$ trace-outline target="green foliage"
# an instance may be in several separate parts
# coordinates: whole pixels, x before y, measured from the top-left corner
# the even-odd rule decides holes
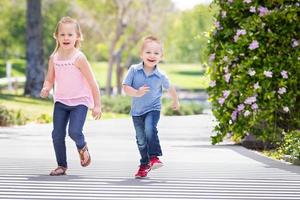
[[[283,130],[288,131],[299,129],[300,123],[300,84],[299,40],[300,24],[300,9],[298,0],[288,0],[264,1],[254,0],[250,1],[238,0],[230,1],[216,0],[214,1],[220,8],[219,13],[216,17],[215,28],[209,41],[211,65],[209,69],[209,73],[211,78],[211,83],[208,89],[212,105],[213,113],[217,119],[218,123],[214,130],[217,134],[211,138],[213,144],[220,142],[228,134],[234,135],[237,138],[243,138],[246,134],[250,133],[260,140],[272,142],[274,143],[281,140],[281,134]]]
[[[21,110],[8,110],[5,106],[1,105],[0,106],[0,126],[18,125],[22,125],[26,123],[28,119],[25,116]]]
[[[35,120],[39,123],[48,123],[52,122],[52,116],[48,114],[44,113],[42,114]]]
[[[299,159],[300,159],[300,131],[298,130],[294,130],[296,131],[292,131],[284,135],[284,138],[281,146],[279,147],[278,152],[283,155],[289,155],[294,158]]]
[[[163,114],[167,116],[185,115],[191,115],[202,114],[203,112],[204,107],[198,103],[194,103],[184,102],[185,103],[181,103],[180,108],[179,110],[173,110],[172,105],[171,103],[165,103],[165,105],[163,107]]]
[[[204,35],[211,29],[211,25],[213,21],[213,16],[216,10],[204,5],[197,5],[194,9],[181,12],[182,13],[175,13],[170,17],[169,22],[169,27],[167,31],[167,37],[165,41],[166,55],[166,60],[169,62],[198,63],[199,61],[203,62],[207,60],[207,37]]]
[[[118,113],[129,114],[131,106],[131,101],[130,97],[126,96],[122,96],[120,95],[112,97],[104,96],[102,98],[102,106],[103,112],[111,112]]]

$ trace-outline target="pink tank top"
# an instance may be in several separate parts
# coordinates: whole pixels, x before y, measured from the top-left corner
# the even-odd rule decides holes
[[[55,54],[53,58],[55,73],[54,102],[60,102],[69,106],[84,105],[90,108],[94,108],[93,96],[87,81],[79,69],[75,66],[75,62],[78,57],[84,56],[82,52],[78,50],[70,59],[66,60],[57,60],[57,54]]]

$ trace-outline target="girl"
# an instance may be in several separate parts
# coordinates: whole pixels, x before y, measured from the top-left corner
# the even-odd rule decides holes
[[[162,44],[159,39],[153,36],[147,36],[143,41],[140,56],[143,62],[131,66],[123,82],[123,88],[126,94],[133,97],[132,102],[131,113],[136,133],[136,140],[141,157],[140,162],[140,167],[134,177],[139,178],[146,177],[148,172],[152,169],[156,169],[163,166],[163,163],[159,160],[158,156],[162,156],[161,146],[159,142],[157,126],[160,117],[162,90],[162,88],[167,89],[171,96],[173,101],[173,109],[178,110],[180,105],[178,99],[175,88],[171,86],[169,80],[165,74],[159,69],[158,64],[161,61],[163,53],[162,48]]]
[[[50,91],[54,85],[54,100],[53,125],[52,138],[58,167],[49,174],[53,176],[65,175],[67,168],[66,148],[65,141],[67,124],[69,123],[68,130],[68,134],[75,143],[79,153],[81,166],[85,167],[89,165],[91,161],[91,156],[90,156],[85,138],[82,132],[86,117],[88,108],[92,108],[92,114],[95,119],[99,119],[102,115],[101,108],[100,91],[94,76],[90,65],[84,54],[79,50],[80,46],[80,42],[83,38],[79,23],[75,20],[69,17],[63,17],[58,23],[55,31],[53,35],[56,41],[56,47],[49,60],[47,75],[41,91],[40,96],[44,98],[48,96]]]

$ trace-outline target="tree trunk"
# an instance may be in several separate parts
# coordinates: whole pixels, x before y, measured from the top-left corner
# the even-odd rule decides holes
[[[26,45],[27,43],[26,52],[26,58],[27,62],[26,73],[26,81],[25,85],[24,94],[34,97],[38,97],[43,84],[44,78],[44,63],[43,54],[42,31],[42,27],[41,4],[41,0],[27,0],[27,15],[26,38]]]

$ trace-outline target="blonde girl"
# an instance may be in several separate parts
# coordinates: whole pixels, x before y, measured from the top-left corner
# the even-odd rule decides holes
[[[91,163],[91,156],[89,153],[83,132],[82,132],[86,117],[89,107],[92,111],[92,115],[95,119],[99,119],[102,115],[101,106],[100,91],[89,63],[86,57],[80,50],[80,43],[83,38],[79,23],[70,17],[63,17],[58,23],[53,35],[56,41],[56,47],[49,59],[48,72],[41,91],[40,96],[44,98],[48,96],[50,91],[54,87],[54,101],[53,124],[52,139],[56,157],[57,167],[49,174],[53,176],[65,175],[68,168],[67,161],[65,139],[67,130],[66,129],[68,123],[68,134],[75,143],[79,153],[81,166],[86,167]]]

